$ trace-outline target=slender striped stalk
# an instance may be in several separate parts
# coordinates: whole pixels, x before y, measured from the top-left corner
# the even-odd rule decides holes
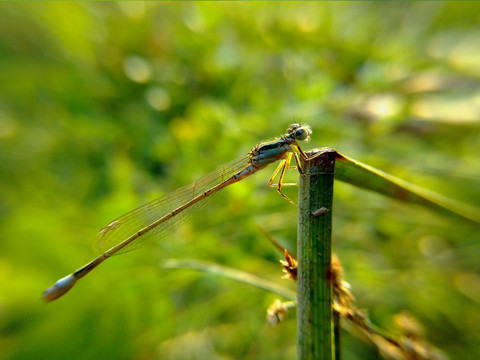
[[[307,161],[301,160],[302,172],[299,182],[299,208],[298,231],[298,286],[297,295],[298,307],[297,326],[298,330],[297,351],[297,358],[303,360],[334,360],[334,327],[332,305],[332,284],[330,280],[333,186],[336,151],[328,149],[310,151],[307,156],[314,157]]]

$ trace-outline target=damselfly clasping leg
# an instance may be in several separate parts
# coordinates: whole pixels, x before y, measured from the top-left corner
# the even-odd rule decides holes
[[[67,276],[59,280],[44,292],[42,298],[46,301],[51,301],[65,294],[78,280],[86,275],[108,258],[114,255],[129,251],[147,242],[160,239],[166,235],[188,215],[206,203],[205,199],[209,198],[224,188],[241,180],[253,174],[274,162],[282,161],[274,176],[281,171],[277,189],[280,194],[291,202],[281,191],[282,183],[286,169],[290,168],[290,160],[293,153],[300,171],[299,155],[307,161],[307,157],[298,144],[299,141],[307,141],[312,133],[307,125],[292,124],[284,135],[277,139],[260,143],[246,155],[223,166],[192,184],[177,190],[170,194],[150,202],[120,217],[104,227],[96,236],[94,244],[100,255],[89,263]],[[270,186],[273,182],[273,177],[269,181]]]

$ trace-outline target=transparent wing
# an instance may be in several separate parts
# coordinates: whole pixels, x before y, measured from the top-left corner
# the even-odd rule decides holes
[[[178,189],[172,193],[149,202],[139,207],[116,219],[99,231],[94,240],[93,247],[95,252],[101,254],[162,217],[188,202],[194,198],[246,168],[249,164],[250,155],[246,155],[238,159],[226,164],[190,185]],[[120,250],[117,254],[128,252],[151,242],[156,241],[168,234],[191,214],[205,205],[213,196],[209,196],[193,205],[157,226]]]

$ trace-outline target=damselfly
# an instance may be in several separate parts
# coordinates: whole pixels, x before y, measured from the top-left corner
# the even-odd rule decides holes
[[[277,139],[260,143],[245,156],[225,165],[188,186],[181,188],[170,194],[152,201],[120,217],[104,227],[97,235],[94,243],[96,248],[101,254],[96,258],[71,274],[59,280],[44,292],[42,298],[46,301],[51,301],[65,294],[78,280],[86,275],[108,258],[114,255],[129,251],[148,241],[157,240],[171,232],[173,228],[184,220],[186,216],[206,203],[205,199],[209,198],[224,188],[253,174],[270,164],[281,161],[268,183],[269,187],[274,185],[282,196],[291,201],[281,190],[285,173],[290,167],[292,154],[294,155],[298,168],[301,172],[299,156],[307,161],[307,157],[300,147],[297,141],[307,141],[312,133],[307,125],[292,124],[284,135]],[[274,178],[280,173],[278,183],[273,185]]]

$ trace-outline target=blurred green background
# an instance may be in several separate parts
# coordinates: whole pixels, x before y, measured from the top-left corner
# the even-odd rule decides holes
[[[303,148],[330,146],[342,153],[427,188],[475,206],[479,201],[480,93],[480,3],[440,2],[396,3],[294,3],[126,2],[116,3],[39,2],[33,3],[0,3],[0,303],[0,359],[295,359],[296,321],[294,312],[276,329],[265,323],[265,309],[278,296],[260,289],[191,270],[164,270],[160,265],[169,258],[200,259],[249,272],[294,289],[295,285],[281,279],[280,255],[258,230],[259,225],[286,246],[295,251],[296,209],[266,186],[272,167],[224,191],[216,200],[158,244],[109,260],[58,301],[46,305],[39,300],[44,289],[93,258],[91,241],[102,226],[137,206],[191,182],[224,163],[248,152],[258,142],[283,134],[290,123],[298,121],[312,125],[312,141]],[[479,228],[339,183],[335,187],[334,249],[341,259],[360,308],[367,308],[375,324],[394,331],[394,314],[405,308],[424,325],[427,339],[453,359],[478,359],[480,352],[480,249]],[[376,349],[347,332],[342,332],[344,359],[380,359]],[[295,188],[286,190],[294,199]]]

